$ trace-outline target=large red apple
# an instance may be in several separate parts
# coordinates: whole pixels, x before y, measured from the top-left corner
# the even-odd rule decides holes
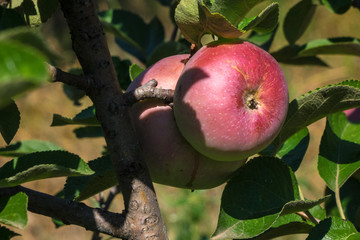
[[[176,125],[172,108],[160,100],[154,100],[152,99],[139,102],[132,106],[131,111],[132,121],[134,125],[152,178],[154,182],[177,187],[195,189],[203,189],[215,187],[225,182],[246,160],[242,160],[227,163],[215,161],[204,156],[192,148],[188,142],[182,137]],[[147,69],[136,78],[129,87],[128,91],[143,85],[152,79],[156,79],[159,87],[166,89],[175,89],[177,81],[184,67],[185,61],[190,55],[176,55],[161,60]]]
[[[174,110],[176,122],[182,134],[193,147],[201,153],[213,159],[221,161],[234,161],[246,158],[264,149],[278,134],[287,114],[288,104],[288,90],[285,78],[279,65],[270,54],[258,47],[248,42],[238,42],[223,44],[214,43],[203,47],[192,56],[186,65],[180,77],[175,90],[174,103]]]

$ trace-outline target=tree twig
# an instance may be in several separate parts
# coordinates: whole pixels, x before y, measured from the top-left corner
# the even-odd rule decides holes
[[[154,98],[158,99],[163,100],[168,103],[173,102],[174,90],[170,89],[168,89],[156,88],[157,84],[157,80],[153,79],[141,86],[132,91],[126,92],[124,95],[125,100],[127,105],[132,105],[137,102],[141,100]]]
[[[72,86],[82,90],[87,91],[90,85],[91,79],[90,77],[86,77],[83,75],[77,75],[62,71],[62,70],[58,68],[51,65],[48,65],[49,70],[52,77],[52,81],[55,82],[61,82]]]
[[[82,67],[85,76],[90,77],[92,80],[86,92],[93,102],[96,110],[96,115],[102,127],[108,149],[124,199],[126,219],[123,227],[128,228],[131,234],[123,239],[157,239],[162,240],[167,239],[166,229],[160,213],[160,211],[151,179],[144,160],[141,153],[141,149],[131,124],[128,109],[119,84],[117,80],[115,71],[108,48],[104,32],[96,13],[93,1],[89,0],[60,0],[60,4],[70,30],[73,49]]]
[[[72,201],[63,199],[43,193],[39,192],[20,186],[15,186],[17,187],[0,188],[0,197],[5,196],[13,195],[19,192],[24,192],[28,197],[28,210],[35,213],[62,220],[66,224],[74,224],[85,228],[92,231],[99,232],[121,238],[126,237],[131,234],[125,226],[125,215],[110,212],[97,208],[92,208],[82,203]]]

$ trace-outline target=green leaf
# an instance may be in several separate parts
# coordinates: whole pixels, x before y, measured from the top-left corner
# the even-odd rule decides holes
[[[292,45],[290,46],[286,46],[279,50],[270,54],[279,62],[287,64],[298,65],[304,65],[319,66],[328,67],[328,65],[323,61],[317,57],[313,56],[300,56],[299,53],[303,48],[304,47],[296,45]]]
[[[190,53],[190,47],[180,42],[167,42],[161,44],[156,48],[154,50],[148,58],[146,63],[147,67],[166,57],[174,55],[181,54]]]
[[[287,139],[281,147],[276,153],[277,149],[272,143],[267,148],[260,152],[260,155],[265,156],[275,156],[281,159],[291,167],[292,171],[296,171],[301,163],[309,144],[309,138],[310,140],[308,129],[304,128]]]
[[[352,4],[352,1],[350,0],[321,0],[321,1],[330,11],[335,13],[338,14],[342,14],[349,10]]]
[[[290,45],[293,45],[302,35],[305,31],[309,25],[311,21],[316,9],[316,5],[312,4],[312,0],[303,0],[298,2],[295,6],[290,9],[285,18],[283,28],[284,33],[286,38]]]
[[[319,39],[311,41],[301,47],[301,51],[298,52],[299,56],[312,56],[322,54],[337,54],[346,55],[344,54],[351,55],[360,56],[360,43],[359,39],[348,37],[336,37],[338,38]]]
[[[45,82],[49,79],[49,74],[45,59],[39,52],[27,46],[14,42],[1,41],[0,44],[0,107],[6,105],[9,101],[9,99],[22,93],[28,90],[36,87]]]
[[[25,140],[23,141],[14,143],[5,147],[1,148],[0,149],[0,156],[13,157],[20,157],[30,153],[38,152],[42,151],[61,150],[63,149],[53,143],[39,140]]]
[[[257,45],[266,51],[269,51],[278,27],[276,27],[272,32],[266,33],[258,33],[255,31],[252,32],[248,38],[247,41],[251,42]]]
[[[274,239],[272,238],[288,235],[295,234],[308,233],[312,230],[315,225],[314,223],[309,221],[310,220],[305,220],[297,214],[293,213],[294,214],[281,215],[272,226],[271,228],[262,234],[254,238],[251,238],[251,240],[257,240]],[[317,205],[309,210],[310,214],[316,218],[321,220],[325,219],[325,210],[318,205]]]
[[[349,178],[341,188],[340,190],[341,204],[343,208],[346,218],[354,224],[357,229],[360,229],[360,181],[354,178]],[[330,200],[325,203],[325,208],[328,216],[339,216],[339,211],[336,204],[335,195],[328,187],[325,194],[332,194]]]
[[[138,58],[141,62],[145,63],[148,55],[153,51],[155,47],[163,42],[164,38],[164,30],[162,25],[160,21],[156,18],[152,19],[152,20],[148,25],[137,15],[127,11],[123,10],[114,10],[112,9],[107,11],[101,12],[99,13],[99,17],[103,25],[105,30],[115,35],[115,40],[118,45],[126,51]]]
[[[242,0],[238,1],[228,0],[219,0],[215,1],[211,0],[202,0],[202,4],[208,8],[211,13],[218,13],[226,18],[232,25],[237,26],[240,22],[251,9],[258,4],[264,1],[265,0]]]
[[[175,20],[177,25],[186,39],[190,42],[201,46],[201,39],[203,35],[207,33],[216,35],[222,38],[232,39],[233,38],[237,38],[243,34],[237,27],[239,23],[252,8],[264,0],[247,0],[239,1],[223,0],[219,1],[205,0],[182,0],[177,6],[175,10]]]
[[[22,7],[25,15],[36,15],[37,13],[34,2],[31,0],[23,0],[23,2],[21,4]]]
[[[115,56],[116,57],[112,57],[112,59],[117,75],[117,76],[121,89],[126,90],[132,81],[129,75],[129,69],[131,65],[131,62],[128,60],[121,60],[119,57]]]
[[[90,175],[94,173],[84,161],[77,155],[64,151],[49,151],[45,152],[38,152],[29,154],[10,161],[3,165],[0,169],[0,187],[7,187],[16,186],[26,182],[48,178],[64,176],[75,176]]]
[[[187,41],[194,43],[201,46],[201,38],[206,32],[200,20],[200,14],[204,15],[204,14],[198,4],[197,0],[181,0],[175,10],[175,16],[174,16],[177,27],[178,26]],[[204,18],[204,16],[201,17]]]
[[[6,29],[14,28],[20,26],[25,26],[26,24],[23,16],[21,16],[18,12],[13,9],[10,9],[4,8],[0,6],[0,32]]]
[[[12,196],[6,196],[0,197],[0,222],[8,225],[22,229],[27,225],[27,208],[28,198],[26,194],[21,192],[18,193]]]
[[[129,69],[129,74],[132,82],[141,72],[142,72],[145,70],[136,64],[132,64]]]
[[[276,156],[280,158],[289,165],[294,172],[298,169],[300,165],[308,147],[310,139],[309,132],[307,128],[305,128],[296,133],[286,140],[281,148],[277,153]]]
[[[95,108],[91,106],[83,110],[73,118],[69,118],[56,114],[53,115],[53,120],[51,124],[51,126],[55,126],[74,125],[80,125],[95,126],[99,126],[99,124],[96,118],[95,113]]]
[[[112,165],[111,161],[109,156],[105,156],[94,160],[88,162],[88,164],[96,173],[90,176],[74,177],[69,177],[66,182],[64,190],[66,200],[67,199],[74,199],[78,201],[84,200],[92,196],[109,188],[118,184]]]
[[[10,230],[3,226],[0,226],[0,239],[5,240],[9,240],[15,236],[19,236],[20,235]]]
[[[15,102],[14,101],[10,99],[8,104],[6,106],[0,107],[0,132],[3,138],[7,144],[9,144],[15,135],[19,127],[20,123],[20,113]]]
[[[332,240],[338,240],[342,239],[346,240],[347,239],[352,235],[358,234],[355,228],[351,222],[342,220],[341,218],[336,217],[332,217],[324,220],[319,223],[311,232],[306,240],[317,240],[321,239]]]
[[[346,115],[342,112],[327,116],[327,121],[325,130],[321,140],[318,161],[318,170],[320,175],[324,180],[329,188],[334,191],[342,186],[350,176],[360,168],[360,137],[358,133],[360,132],[360,125],[358,124],[349,122]]]
[[[75,129],[74,132],[77,138],[90,138],[101,137],[105,136],[103,134],[102,128],[97,126],[89,126],[87,127],[83,127]]]
[[[0,41],[15,41],[33,48],[37,50],[43,54],[49,59],[53,62],[54,62],[59,59],[59,58],[49,46],[51,46],[44,39],[40,32],[36,29],[30,29],[26,27],[19,27],[17,28],[11,29],[4,31],[0,34]]]
[[[328,115],[348,109],[360,106],[360,81],[348,80],[334,85],[329,85],[309,92],[291,101],[285,122],[277,138],[273,142],[276,149],[279,149],[286,140],[287,139],[294,134],[312,123]]]
[[[271,227],[280,215],[283,208],[287,203],[300,199],[296,180],[294,175],[287,165],[275,158],[265,157],[259,157],[251,160],[239,169],[238,173],[229,181],[224,190],[222,197],[220,214],[217,228],[212,239],[224,239],[231,238],[244,239],[254,237],[262,233]]]
[[[258,32],[264,33],[268,33],[274,30],[278,23],[279,13],[279,4],[274,2],[275,3],[272,3],[262,11],[259,15],[252,19],[244,25],[242,21],[239,26],[242,26],[239,28],[243,31],[254,30]]]
[[[288,215],[280,216],[270,229],[269,229],[263,233],[256,237],[249,239],[250,240],[263,240],[272,239],[277,237],[289,235],[294,234],[308,233],[312,230],[313,226],[313,225],[307,222],[303,221],[301,217],[295,214],[290,214]]]
[[[216,35],[222,38],[230,39],[237,38],[243,34],[243,32],[237,28],[237,25],[233,25],[232,23],[227,20],[225,16],[217,12],[211,12],[211,10],[205,6],[200,3],[199,2],[199,6],[203,14],[201,15],[200,16],[200,22],[202,26],[203,30],[203,33],[208,33]]]
[[[37,2],[38,10],[39,8],[40,17],[42,22],[46,22],[55,12],[58,8],[59,7],[59,3],[58,0],[38,0]]]
[[[67,84],[63,84],[63,91],[68,98],[72,101],[75,106],[80,106],[81,104],[79,100],[83,98],[86,94],[85,91],[81,90],[77,88]]]

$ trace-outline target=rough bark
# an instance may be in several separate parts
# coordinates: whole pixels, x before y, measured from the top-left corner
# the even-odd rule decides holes
[[[28,210],[35,213],[55,218],[62,221],[66,224],[73,224],[81,226],[91,231],[99,232],[122,238],[131,235],[131,229],[125,228],[125,216],[122,214],[113,213],[101,209],[89,207],[82,203],[72,201],[63,199],[43,193],[32,190],[21,186],[16,187],[2,188],[0,192],[0,197],[13,195],[19,192],[24,192],[28,197]]]
[[[112,63],[104,32],[95,10],[94,3],[90,0],[60,0],[60,4],[70,30],[73,49],[76,54],[88,82],[85,91],[92,100],[96,109],[96,115],[103,129],[104,135],[119,184],[124,198],[126,219],[123,227],[129,229],[130,235],[125,237],[125,239],[167,239],[166,230],[160,212],[155,193],[145,162],[141,155],[141,149],[135,135],[131,124],[125,99],[116,77],[115,71]]]

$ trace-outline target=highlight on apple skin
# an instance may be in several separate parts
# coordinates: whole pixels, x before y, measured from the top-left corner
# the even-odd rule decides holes
[[[278,134],[286,117],[288,106],[288,89],[284,75],[277,61],[268,53],[262,49],[248,42],[237,41],[229,43],[213,43],[203,47],[194,54],[187,63],[180,77],[175,90],[174,103],[174,112],[177,125],[181,133],[194,148],[207,157],[220,161],[233,161],[246,158],[264,149]]]
[[[160,100],[151,99],[138,102],[132,106],[131,111],[132,121],[136,131],[153,181],[157,183],[183,188],[196,189],[206,189],[215,187],[220,185],[227,181],[238,168],[244,164],[245,160],[240,160],[233,162],[221,162],[210,159],[204,156],[192,148],[190,144],[182,137],[176,125],[172,108],[167,104]],[[153,79],[158,80],[158,87],[165,89],[175,89],[176,83],[184,67],[185,61],[190,55],[174,55],[163,59],[153,65],[140,74],[131,84],[127,91],[133,90]]]

